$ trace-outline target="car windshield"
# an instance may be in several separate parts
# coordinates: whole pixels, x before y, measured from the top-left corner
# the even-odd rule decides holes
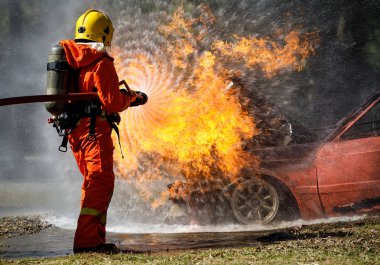
[[[363,131],[363,133],[367,130],[371,128],[376,128],[379,126],[380,110],[379,111],[380,105],[378,104],[373,108],[365,115],[353,126],[352,125],[353,130],[349,130],[349,132],[342,137],[348,139],[359,132]],[[348,115],[339,120],[332,130],[327,134],[326,141],[329,141],[335,138],[349,122],[357,117],[363,111],[370,105],[374,102],[379,99],[380,95],[380,91],[375,92],[367,101],[358,108],[353,111]]]
[[[375,103],[377,104],[373,107],[366,113],[352,126],[342,135],[341,140],[346,140],[363,138],[375,136],[378,136],[380,132],[380,103]]]

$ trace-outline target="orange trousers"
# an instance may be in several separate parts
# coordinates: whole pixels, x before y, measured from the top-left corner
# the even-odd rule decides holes
[[[82,187],[81,208],[74,239],[74,249],[91,247],[95,247],[105,243],[106,229],[106,215],[112,196],[114,187],[113,156],[114,145],[111,136],[112,130],[107,121],[99,116],[96,121],[95,133],[96,137],[96,141],[90,141],[86,139],[89,132],[89,118],[85,118],[81,119],[77,127],[73,130],[69,136],[69,142],[79,168],[84,178]]]

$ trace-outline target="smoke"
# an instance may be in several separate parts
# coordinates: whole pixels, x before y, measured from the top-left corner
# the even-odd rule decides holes
[[[9,106],[0,108],[0,183],[0,215],[39,213],[52,211],[78,214],[81,177],[70,153],[62,154],[57,151],[60,140],[51,126],[47,124],[48,115],[42,103],[25,105]],[[84,2],[72,1],[19,1],[5,0],[0,3],[1,16],[0,23],[0,36],[2,40],[0,46],[0,74],[1,78],[0,87],[0,97],[6,97],[45,94],[46,64],[50,47],[62,39],[72,38],[76,19],[89,5]]]
[[[281,37],[294,30],[319,33],[320,42],[315,55],[308,58],[301,72],[282,72],[270,79],[255,69],[250,69],[234,62],[229,62],[232,68],[242,72],[247,94],[254,99],[256,95],[263,95],[281,109],[284,114],[313,130],[332,126],[380,86],[378,61],[374,60],[378,54],[373,51],[380,41],[379,32],[379,4],[374,1],[358,1],[338,0],[321,2],[317,0],[280,2],[275,0],[258,1],[244,0],[238,1],[215,0],[207,2],[217,21],[210,29],[210,33],[201,40],[189,39],[190,43],[198,41],[196,53],[200,55],[211,48],[211,44],[218,40],[230,42],[235,40],[234,35],[278,38],[281,43]],[[204,1],[136,1],[132,0],[94,1],[3,0],[0,4],[0,34],[2,41],[0,45],[0,97],[44,94],[47,55],[50,47],[61,39],[72,38],[76,18],[89,7],[105,10],[113,20],[116,27],[115,45],[125,48],[125,53],[141,52],[149,58],[157,56],[169,66],[171,62],[162,51],[169,45],[157,27],[168,22],[177,8],[181,7],[190,18],[201,15],[198,6]],[[82,178],[70,153],[63,154],[56,151],[60,140],[53,129],[46,122],[48,115],[41,104],[4,107],[0,109],[0,216],[11,213],[52,212],[75,216],[79,209],[79,197]],[[111,223],[128,223],[161,222],[167,209],[159,209],[155,212],[137,196],[133,189],[123,181],[119,181],[115,191],[110,217]],[[174,69],[167,67],[172,85],[193,78],[187,74],[189,69]],[[137,87],[141,84],[134,80]],[[163,183],[159,188],[166,188]]]

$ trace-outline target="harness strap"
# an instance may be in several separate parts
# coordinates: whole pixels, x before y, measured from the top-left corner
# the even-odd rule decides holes
[[[69,133],[65,132],[65,134],[63,136],[62,142],[58,149],[61,152],[67,152],[68,136]]]
[[[90,118],[90,122],[89,133],[87,137],[86,138],[87,141],[95,141],[96,139],[95,131],[96,121],[96,115],[91,115]]]
[[[47,71],[53,70],[56,71],[68,71],[70,67],[69,66],[68,62],[65,60],[61,60],[57,61],[49,62],[47,65]]]
[[[121,119],[119,114],[117,113],[106,114],[106,118],[108,122],[111,127],[115,132],[117,134],[120,151],[123,159],[124,159],[124,156],[123,151],[121,145],[120,135],[119,130],[117,125],[120,123]]]
[[[58,122],[54,124],[60,136],[63,136],[62,142],[58,149],[62,152],[67,152],[68,136],[71,132],[76,126],[79,120],[83,117],[90,117],[89,135],[86,138],[87,141],[96,141],[96,120],[98,116],[105,116],[110,126],[115,132],[117,136],[120,150],[123,160],[124,156],[121,144],[120,133],[117,124],[121,123],[120,122],[120,115],[116,113],[106,114],[101,109],[100,104],[94,101],[88,105],[81,109],[74,106],[69,110],[63,114],[58,116]],[[74,116],[73,113],[77,113]]]
[[[97,115],[98,117],[101,113],[101,110],[99,105],[94,103],[95,102],[90,102],[92,103],[88,106],[87,106],[85,111],[90,117],[90,124],[89,133],[86,139],[89,141],[95,141],[96,139],[95,131],[96,121]]]
[[[122,157],[124,160],[124,156],[121,144],[120,135],[118,127],[115,123],[110,123],[111,128],[114,130],[117,135],[118,141],[119,146]]]

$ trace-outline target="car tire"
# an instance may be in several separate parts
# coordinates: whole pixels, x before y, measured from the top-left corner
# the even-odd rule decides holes
[[[278,193],[280,201],[279,208],[279,210],[276,217],[274,218],[272,222],[291,221],[296,220],[300,218],[300,213],[298,205],[296,200],[292,193],[285,184],[284,184],[275,178],[273,177],[267,176],[263,176],[264,180],[268,182],[275,187],[275,188]]]
[[[230,206],[234,217],[237,221],[243,224],[254,224],[263,225],[279,221],[294,219],[298,218],[298,208],[294,206],[292,197],[286,188],[273,178],[256,178],[242,179],[236,182],[230,190],[229,195]]]

